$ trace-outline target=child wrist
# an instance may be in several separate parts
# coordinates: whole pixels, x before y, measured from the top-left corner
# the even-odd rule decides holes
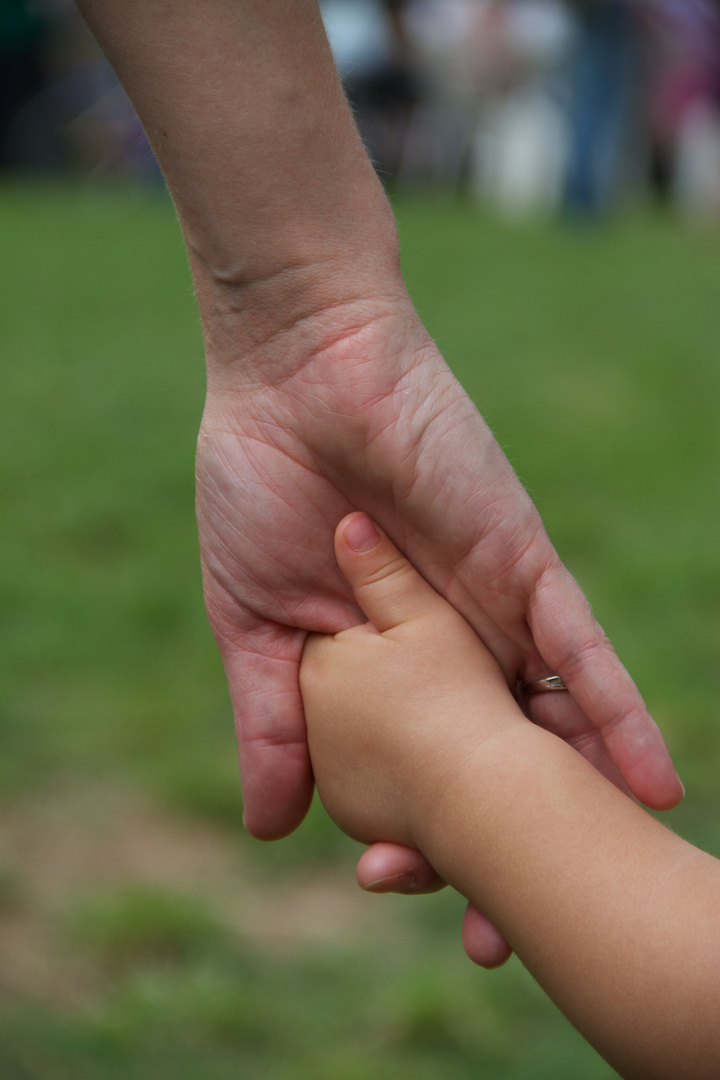
[[[432,853],[444,850],[448,837],[464,831],[465,823],[480,816],[489,817],[499,807],[511,788],[532,770],[538,749],[535,737],[539,731],[518,713],[503,726],[481,740],[473,742],[462,738],[450,753],[439,755],[438,764],[427,783],[418,786],[412,796],[412,817],[414,838],[417,846],[435,866]]]

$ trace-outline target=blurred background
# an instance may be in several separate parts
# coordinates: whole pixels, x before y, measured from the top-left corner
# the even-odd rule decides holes
[[[654,197],[698,218],[720,215],[720,10],[715,0],[320,0],[337,64],[361,131],[380,174],[397,191],[437,185],[515,215],[562,210],[572,214],[596,214],[629,197]],[[0,169],[88,174],[154,181],[160,176],[133,109],[70,0],[0,0]]]
[[[367,897],[353,883],[358,846],[337,833],[316,805],[300,831],[278,844],[262,845],[244,834],[230,707],[202,604],[193,509],[193,454],[203,400],[202,344],[182,242],[169,199],[137,119],[74,8],[63,0],[0,0],[0,502],[6,522],[0,540],[0,1075],[5,1080],[201,1080],[379,1080],[606,1078],[613,1075],[552,1007],[514,959],[498,973],[479,972],[464,959],[458,938],[463,902],[448,891],[429,898]],[[432,335],[490,423],[666,734],[689,794],[665,820],[714,855],[720,853],[720,737],[717,720],[720,589],[718,469],[720,382],[720,12],[711,0],[407,0],[325,0],[323,14],[358,124],[397,211],[407,285]]]

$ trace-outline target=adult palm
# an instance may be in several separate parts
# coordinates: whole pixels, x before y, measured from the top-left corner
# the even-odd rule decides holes
[[[205,593],[209,616],[225,665],[238,734],[246,825],[255,836],[274,839],[291,831],[305,815],[313,790],[297,671],[307,631],[334,633],[362,619],[335,564],[332,535],[339,520],[354,508],[370,513],[430,583],[462,613],[497,658],[510,684],[552,672],[561,674],[571,693],[546,695],[526,702],[533,718],[569,741],[609,777],[655,808],[673,806],[682,794],[662,738],[576,584],[555,553],[535,509],[480,414],[450,372],[408,301],[325,319],[322,340],[303,356],[283,363],[282,340],[263,350],[261,363],[244,362],[241,378],[210,366],[209,393],[198,445],[198,512]],[[383,846],[382,866],[392,876],[409,870],[408,853]],[[421,881],[420,889],[432,887],[430,869],[414,855]]]

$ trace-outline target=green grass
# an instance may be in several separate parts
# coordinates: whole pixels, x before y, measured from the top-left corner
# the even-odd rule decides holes
[[[282,933],[312,875],[349,882],[357,847],[337,834],[317,806],[298,833],[277,845],[260,845],[244,836],[230,712],[220,666],[202,607],[193,507],[193,452],[203,395],[202,346],[183,250],[171,205],[159,193],[40,186],[0,189],[0,342],[0,498],[5,524],[0,541],[0,943],[26,938],[36,966],[0,978],[0,1075],[8,1080],[162,1079],[365,1080],[604,1078],[612,1075],[514,962],[498,973],[477,972],[463,958],[459,944],[460,898],[362,898],[335,934]],[[720,397],[720,242],[643,213],[597,229],[503,224],[462,203],[397,199],[406,278],[423,317],[538,503],[557,547],[577,576],[667,734],[689,792],[685,805],[668,818],[685,835],[720,853],[720,813],[715,780],[720,762],[716,701],[720,592],[717,408]],[[257,909],[284,900],[276,931],[255,932],[246,885]],[[172,848],[175,869],[162,871],[164,844]],[[349,902],[328,896],[328,919]],[[207,871],[201,859],[217,843],[219,855]]]

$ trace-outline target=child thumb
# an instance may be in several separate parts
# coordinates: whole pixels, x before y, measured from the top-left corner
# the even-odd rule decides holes
[[[337,527],[335,535],[335,548],[338,565],[352,588],[358,604],[377,631],[383,632],[426,612],[436,604],[444,602],[386,535],[382,533],[368,516],[362,513],[353,513],[344,518]]]

